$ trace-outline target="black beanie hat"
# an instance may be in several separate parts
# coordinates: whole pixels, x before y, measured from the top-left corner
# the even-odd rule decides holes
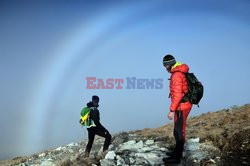
[[[171,66],[175,64],[176,62],[175,58],[171,55],[170,54],[166,55],[163,59],[163,64],[164,66],[171,65]]]
[[[92,96],[92,102],[95,101],[98,103],[99,103],[99,97],[97,96]]]

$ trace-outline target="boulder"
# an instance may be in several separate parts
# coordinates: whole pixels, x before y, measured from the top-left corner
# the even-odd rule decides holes
[[[114,151],[110,151],[106,154],[105,159],[107,159],[114,160],[116,157],[116,155]]]
[[[131,141],[126,142],[120,145],[120,148],[117,150],[120,152],[122,152],[126,150],[131,151],[138,151],[138,149],[143,148],[143,141],[140,141],[136,143],[136,142],[135,140],[131,140]]]

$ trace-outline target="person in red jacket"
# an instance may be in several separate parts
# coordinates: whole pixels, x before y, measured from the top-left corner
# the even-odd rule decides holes
[[[180,163],[182,156],[183,150],[184,150],[186,122],[189,113],[192,107],[192,105],[189,101],[184,95],[188,92],[188,84],[185,75],[189,71],[189,67],[185,64],[179,63],[181,62],[176,62],[175,58],[171,55],[166,55],[163,60],[163,64],[167,71],[171,74],[170,81],[170,95],[171,99],[170,110],[168,117],[171,121],[174,115],[174,132],[173,132],[175,139],[176,143],[174,151],[165,153],[170,157],[163,158],[164,163]]]

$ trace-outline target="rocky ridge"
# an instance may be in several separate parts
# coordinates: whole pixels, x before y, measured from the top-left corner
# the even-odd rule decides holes
[[[95,140],[90,158],[87,159],[83,157],[84,149],[87,143],[87,140],[73,143],[50,150],[34,154],[28,157],[17,157],[11,160],[0,161],[0,165],[6,165],[10,166],[14,165],[23,166],[39,166],[37,165],[48,166],[93,165],[100,165],[104,166],[113,165],[163,165],[162,158],[166,156],[165,152],[172,150],[174,141],[172,134],[173,124],[169,124],[158,128],[138,130],[139,131],[124,132],[113,135],[112,144],[107,155],[102,159],[99,158],[104,140],[98,136]],[[228,109],[224,109],[216,112],[209,112],[196,117],[190,117],[187,125],[187,140],[185,146],[185,150],[184,157],[180,165],[196,166],[201,165],[205,166],[212,165],[250,165],[250,104],[239,107],[235,106]]]
[[[101,161],[98,157],[100,156],[104,139],[100,137],[96,138],[90,157],[88,159],[83,157],[84,153],[84,149],[87,143],[87,140],[81,141],[77,143],[71,143],[65,146],[61,146],[55,149],[42,152],[43,153],[38,153],[26,158],[17,158],[13,159],[11,163],[2,163],[3,165],[32,166],[54,166],[61,165],[59,166],[82,165],[93,165],[110,166],[137,165],[153,165],[157,166],[164,165],[162,158],[166,156],[165,152],[169,151],[168,147],[172,147],[164,141],[156,141],[152,139],[145,138],[139,137],[135,134],[123,132],[114,136],[112,143],[107,154]],[[219,150],[212,146],[204,145],[199,143],[199,138],[188,140],[185,148],[186,150],[184,157],[180,165],[191,165],[198,166],[202,162],[207,162],[211,164],[216,164],[216,153],[219,157]]]

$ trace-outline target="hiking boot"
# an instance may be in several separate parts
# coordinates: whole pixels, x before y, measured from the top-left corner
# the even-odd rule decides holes
[[[165,155],[170,156],[175,156],[176,155],[175,151],[170,151],[165,153],[167,154]]]
[[[169,164],[178,164],[182,161],[181,160],[180,158],[173,157],[169,157],[167,158],[163,158],[164,163]]]

